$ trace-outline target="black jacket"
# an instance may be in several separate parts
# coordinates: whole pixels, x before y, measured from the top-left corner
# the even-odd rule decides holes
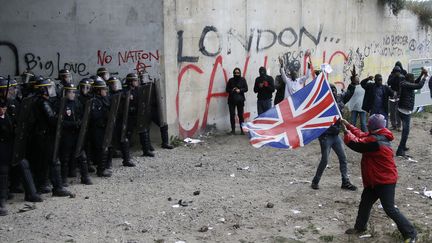
[[[258,94],[257,95],[258,100],[267,100],[272,98],[272,94],[275,90],[273,77],[266,75],[262,76],[260,76],[256,78],[254,88],[254,92]],[[261,84],[264,84],[263,87],[258,86]]]
[[[389,75],[387,83],[388,86],[399,95],[400,89],[400,82],[404,80],[405,78],[405,76],[401,75],[402,76],[397,76],[393,73]]]
[[[52,99],[46,99],[42,97],[37,97],[35,104],[34,116],[35,120],[35,126],[34,131],[36,134],[43,135],[45,134],[50,136],[54,136],[56,131],[57,118],[56,107],[56,102]]]
[[[365,90],[365,95],[363,100],[362,109],[367,112],[369,112],[372,110],[374,103],[375,96],[374,91],[374,89],[377,85],[374,83],[368,83],[369,79],[367,78],[363,80],[362,80],[360,84]],[[394,93],[392,89],[386,85],[382,85],[384,89],[383,106],[384,111],[388,114],[388,103],[389,97],[393,97]]]
[[[336,101],[339,109],[342,112],[345,105],[349,100],[352,97],[353,89],[352,87],[348,89],[348,91],[341,94],[338,94],[335,98]],[[326,136],[331,135],[338,135],[340,131],[341,127],[341,123],[339,119],[335,124],[331,126],[321,135],[320,135],[319,139],[324,139]],[[355,86],[353,86],[354,88],[355,90]]]
[[[411,111],[414,109],[415,99],[415,95],[414,91],[418,89],[420,89],[424,86],[426,79],[427,78],[422,78],[421,74],[414,83],[404,80],[400,83],[400,89],[401,91],[398,106],[402,109],[406,109]]]
[[[229,94],[228,99],[228,104],[238,104],[240,105],[244,104],[245,99],[245,95],[244,95],[248,90],[248,86],[246,80],[242,77],[241,77],[237,79],[235,78],[230,78],[226,86],[226,92]],[[240,91],[240,94],[232,90],[237,87]]]
[[[65,103],[65,108],[63,116],[63,122],[62,126],[63,132],[70,133],[78,133],[80,128],[82,116],[83,114],[83,108],[81,104],[82,103],[77,100],[73,101],[67,100]]]
[[[274,101],[274,105],[275,105],[281,102],[284,98],[285,87],[285,83],[282,79],[281,75],[277,75],[276,78],[275,86],[276,92]]]

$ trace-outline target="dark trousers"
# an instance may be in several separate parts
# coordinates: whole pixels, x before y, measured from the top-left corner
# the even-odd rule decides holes
[[[404,239],[409,238],[415,237],[417,233],[414,227],[399,211],[394,205],[395,190],[396,184],[392,184],[390,185],[378,185],[373,188],[369,187],[364,188],[362,194],[355,226],[355,228],[361,230],[365,230],[369,219],[371,209],[374,204],[379,198],[385,212],[396,224]]]
[[[315,175],[313,179],[313,183],[318,184],[324,171],[327,166],[329,155],[332,148],[338,157],[339,161],[339,166],[342,179],[342,183],[349,181],[347,174],[347,161],[343,146],[343,142],[341,138],[337,135],[326,135],[319,139],[321,151],[321,159]]]
[[[235,110],[237,107],[237,113],[239,120],[240,126],[244,121],[243,115],[244,111],[244,104],[234,104],[228,103],[230,116],[231,130],[234,131],[235,131]]]
[[[399,115],[401,119],[402,123],[402,136],[396,154],[401,155],[405,155],[405,151],[406,145],[408,138],[410,130],[410,125],[411,115],[407,115],[403,113],[399,112]]]
[[[271,108],[272,106],[272,99],[268,99],[264,100],[258,100],[257,103],[257,107],[258,115],[259,115],[265,112]]]
[[[398,101],[392,102],[393,101],[389,101],[390,120],[392,127],[396,128],[400,128],[401,126],[401,119],[399,115],[398,106]]]

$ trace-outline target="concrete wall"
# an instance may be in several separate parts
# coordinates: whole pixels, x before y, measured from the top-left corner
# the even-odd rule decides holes
[[[315,68],[324,62],[330,63],[335,70],[329,78],[341,88],[348,84],[349,70],[355,64],[363,77],[380,72],[386,77],[396,60],[401,60],[406,66],[409,59],[430,57],[430,32],[417,26],[417,18],[404,11],[397,17],[393,16],[387,8],[379,7],[375,1],[349,0],[267,0],[214,0],[210,1],[198,0],[96,0],[92,1],[76,0],[66,1],[44,0],[39,1],[21,0],[12,1],[0,0],[0,75],[18,74],[28,67],[38,74],[56,77],[59,69],[66,67],[73,71],[75,79],[94,74],[98,66],[103,65],[122,76],[144,66],[152,78],[161,79],[166,91],[166,103],[168,123],[172,134],[193,137],[211,126],[221,130],[229,128],[228,110],[226,102],[225,85],[235,67],[241,67],[251,89],[247,94],[246,117],[253,118],[256,114],[256,97],[252,90],[259,66],[266,66],[271,75],[277,75],[277,56],[283,56],[291,66],[298,66],[304,71],[304,50],[312,49],[312,61]]]
[[[270,1],[248,0],[215,0],[211,1],[189,0],[176,1],[165,1],[164,12],[165,29],[164,29],[166,66],[168,120],[181,136],[193,136],[215,124],[218,129],[229,129],[228,108],[226,104],[225,84],[232,74],[233,67],[240,67],[245,74],[250,90],[247,94],[246,116],[252,118],[256,116],[256,96],[253,92],[252,87],[260,66],[266,66],[273,77],[278,73],[277,56],[284,56],[291,66],[300,66],[304,72],[304,50],[312,49],[312,62],[316,69],[324,62],[330,63],[334,70],[329,79],[341,88],[349,83],[349,69],[354,65],[360,70],[361,78],[381,72],[386,78],[397,59],[407,66],[408,59],[430,57],[430,33],[418,27],[416,18],[407,12],[403,12],[397,17],[393,16],[388,8],[381,7],[374,1],[344,0],[274,0]]]
[[[107,66],[111,72],[119,72],[119,75],[124,77],[128,72],[133,72],[137,68],[145,68],[153,78],[161,78],[163,58],[163,3],[159,0],[127,0],[123,1],[107,0],[72,0],[68,1],[48,0],[35,1],[27,0],[17,0],[11,1],[1,0],[0,17],[0,75],[17,74],[28,68],[37,74],[48,76],[57,77],[59,69],[67,68],[71,70],[75,80],[94,74],[99,66]]]

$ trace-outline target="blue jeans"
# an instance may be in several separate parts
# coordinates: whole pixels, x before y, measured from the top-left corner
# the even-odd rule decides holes
[[[339,161],[339,166],[342,179],[342,183],[349,181],[347,174],[347,162],[342,139],[337,135],[327,135],[319,138],[321,150],[321,159],[315,175],[312,182],[318,184],[325,169],[328,163],[328,159],[331,149],[333,149],[338,157]]]
[[[356,126],[357,122],[357,118],[359,115],[360,119],[360,125],[361,129],[363,132],[367,132],[368,130],[366,124],[366,112],[358,111],[353,111],[355,110],[351,111],[351,124],[355,126]]]
[[[404,239],[416,237],[417,233],[414,227],[399,211],[394,205],[395,191],[396,184],[391,184],[389,185],[377,185],[374,187],[368,187],[364,188],[362,194],[355,226],[354,228],[360,230],[366,230],[367,223],[369,219],[371,209],[374,204],[379,198],[385,212],[396,224]]]
[[[408,137],[410,130],[410,123],[411,115],[407,115],[403,113],[399,112],[399,114],[402,124],[402,134],[399,146],[398,147],[396,154],[399,155],[405,155],[405,150]]]
[[[268,99],[266,100],[258,100],[257,103],[258,115],[259,115],[265,112],[271,108],[272,106],[272,99]]]

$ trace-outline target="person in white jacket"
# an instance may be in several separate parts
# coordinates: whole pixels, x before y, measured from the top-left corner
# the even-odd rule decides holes
[[[283,58],[279,57],[280,68],[280,72],[282,79],[286,85],[285,86],[285,99],[289,97],[294,93],[303,87],[305,83],[308,79],[310,76],[311,71],[310,68],[311,65],[309,61],[308,65],[306,75],[301,77],[298,77],[298,72],[294,70],[290,70],[288,74],[288,76],[284,69],[284,63]],[[310,55],[310,51],[305,52],[305,57],[311,56]]]
[[[365,93],[365,91],[361,85],[359,85],[359,78],[357,75],[353,75],[352,77],[351,75],[351,83],[348,88],[348,90],[354,89],[353,94],[349,101],[346,105],[351,113],[351,125],[352,123],[355,127],[356,126],[358,116],[360,119],[360,127],[363,132],[367,132],[368,130],[366,124],[366,113],[362,108],[363,101]]]

